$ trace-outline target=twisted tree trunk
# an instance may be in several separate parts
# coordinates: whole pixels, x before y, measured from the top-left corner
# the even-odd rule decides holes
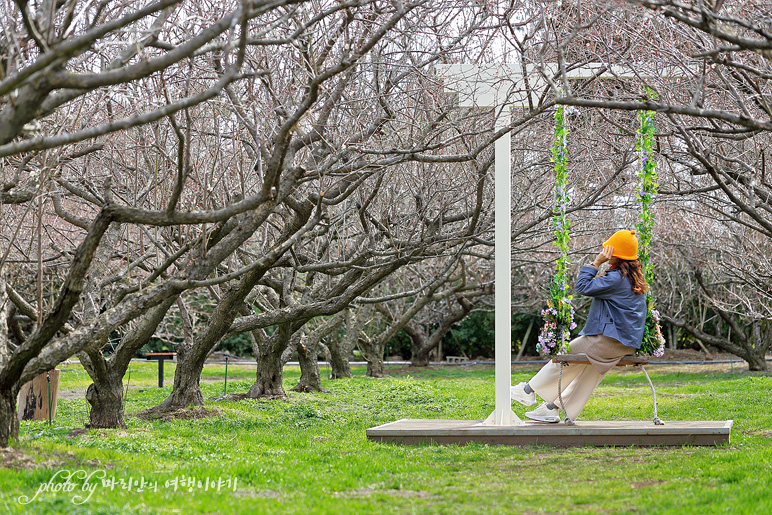
[[[7,447],[11,439],[18,439],[19,424],[16,406],[16,396],[18,392],[18,388],[13,387],[0,389],[0,448]],[[10,352],[10,342],[8,338],[8,311],[6,307],[8,304],[8,298],[5,286],[5,281],[0,276],[0,370],[2,370],[8,361]]]
[[[405,324],[404,330],[411,340],[412,345],[411,360],[411,366],[428,366],[431,351],[438,347],[443,337],[451,328],[456,323],[462,320],[472,309],[473,305],[469,300],[464,297],[458,297],[456,300],[459,305],[456,309],[451,308],[435,331],[428,335],[425,329],[417,323],[411,322]]]
[[[366,373],[367,377],[381,378],[385,376],[385,365],[384,361],[385,343],[386,341],[382,338],[373,338],[368,341],[365,347],[364,355],[367,362],[367,369]]]
[[[16,399],[27,365],[44,350],[59,331],[66,329],[67,321],[83,290],[87,273],[102,238],[110,223],[110,216],[103,209],[90,227],[86,236],[77,249],[66,279],[62,285],[53,307],[28,337],[15,348],[13,353],[9,353],[9,343],[6,330],[7,322],[2,320],[3,334],[0,338],[0,345],[4,350],[0,359],[0,426],[0,446],[4,447],[8,445],[9,439],[18,437],[19,424],[16,412]],[[5,317],[8,299],[5,282],[0,279],[0,309]]]
[[[328,391],[321,387],[321,375],[318,363],[318,342],[315,344],[308,340],[305,344],[301,343],[298,347],[298,354],[301,371],[301,377],[297,385],[292,388],[291,391],[310,393],[311,392],[324,392]]]
[[[438,345],[441,338],[455,320],[455,313],[451,312],[451,321],[446,328],[440,327],[436,336],[427,337],[423,328],[412,322],[414,317],[426,306],[432,302],[444,299],[453,293],[456,289],[451,290],[441,295],[436,295],[437,291],[450,276],[452,269],[448,269],[446,274],[435,279],[423,294],[413,301],[409,308],[398,317],[394,314],[386,303],[376,304],[376,308],[389,323],[388,329],[365,342],[366,351],[365,355],[368,360],[368,375],[372,374],[383,374],[385,369],[382,363],[384,351],[385,344],[396,335],[399,331],[404,329],[411,338],[413,345],[411,363],[417,366],[426,366],[429,362],[429,352]],[[465,303],[459,300],[463,307],[467,304],[472,305],[465,298],[461,297]],[[465,316],[465,311],[461,317]],[[372,377],[381,377],[376,375]]]
[[[412,335],[408,333],[411,339],[412,346],[411,359],[411,366],[418,367],[425,367],[429,365],[430,361],[430,352],[433,347],[430,347],[424,343],[418,343],[418,340]],[[407,326],[405,330],[407,333]]]
[[[79,356],[83,365],[93,382],[87,389],[86,398],[91,407],[88,426],[102,428],[125,428],[122,379],[125,375],[131,362],[137,351],[147,342],[163,319],[168,310],[178,297],[172,296],[151,310],[141,319],[134,329],[124,335],[111,358],[107,360],[101,351],[101,346],[89,347]]]
[[[320,343],[323,338],[339,329],[344,319],[344,312],[339,312],[310,332],[304,343],[300,337],[301,341],[297,347],[301,371],[301,377],[299,383],[291,390],[301,392],[326,392],[321,385],[321,375],[318,363],[318,352]]]
[[[12,439],[18,439],[19,429],[19,423],[17,414],[16,397],[19,388],[6,389],[4,388],[0,390],[0,448],[6,448]]]
[[[0,275],[0,370],[2,370],[8,361],[11,347],[8,332],[9,325],[8,322],[12,315],[12,310],[10,309],[13,305],[9,302],[4,279]]]
[[[283,387],[283,370],[282,353],[287,346],[292,335],[291,323],[280,324],[276,331],[269,337],[265,337],[263,330],[252,332],[253,351],[257,360],[256,380],[247,394],[247,398],[287,398],[286,392]]]
[[[155,407],[147,411],[152,412],[173,411],[193,405],[203,405],[203,397],[200,387],[200,376],[206,359],[206,355],[202,358],[196,356],[195,348],[192,344],[185,342],[177,346],[177,363],[171,395]]]
[[[748,363],[749,367],[749,371],[755,371],[768,372],[768,365],[764,356],[754,353],[750,354],[745,358]]]
[[[91,406],[89,421],[86,426],[93,428],[126,428],[124,417],[123,392],[122,376],[115,374],[111,374],[108,381],[100,382],[98,387],[94,382],[87,388],[86,399]]]
[[[108,339],[104,339],[97,344],[88,347],[78,354],[82,364],[94,382],[87,388],[86,399],[92,407],[86,427],[103,428],[125,428],[122,378],[127,368],[111,369],[101,350]],[[104,302],[100,293],[99,284],[109,271],[108,263],[120,238],[120,223],[111,223],[94,256],[85,289],[92,298],[92,302],[84,303],[84,321],[91,323],[97,318]],[[59,208],[58,213],[63,214]]]
[[[260,353],[259,357],[256,381],[247,393],[247,398],[269,398],[282,399],[287,397],[286,393],[283,387],[283,371],[281,359],[274,354],[268,353]]]
[[[330,355],[331,373],[331,379],[352,378],[352,373],[349,358],[357,344],[362,329],[366,322],[372,309],[370,305],[363,306],[354,314],[350,308],[344,309],[341,313],[342,320],[340,321],[345,323],[346,331],[341,341],[335,340],[328,345]]]
[[[741,327],[732,320],[730,324],[732,328],[732,340],[721,335],[708,334],[698,328],[691,325],[682,320],[663,315],[662,319],[684,330],[695,338],[726,351],[745,360],[748,364],[750,371],[768,371],[768,365],[765,358],[766,353],[770,347],[770,337],[763,338],[759,329],[755,329],[756,324],[761,325],[759,321],[753,323],[751,337]]]
[[[123,405],[123,388],[122,381],[123,373],[109,369],[101,351],[102,341],[96,345],[90,347],[78,354],[80,362],[94,382],[87,388],[86,399],[92,407],[86,427],[101,428],[125,428]]]
[[[192,405],[203,405],[203,395],[200,389],[200,376],[207,358],[220,342],[240,310],[243,306],[244,299],[254,285],[264,272],[264,267],[245,274],[238,286],[230,290],[223,296],[212,314],[206,327],[195,339],[181,343],[177,348],[177,363],[172,391],[168,398],[150,411],[172,411]],[[258,356],[258,371],[262,362]],[[277,358],[281,359],[281,352]]]
[[[254,267],[243,275],[236,284],[229,288],[219,301],[204,330],[192,342],[186,342],[178,347],[178,360],[173,389],[169,397],[153,409],[154,411],[175,410],[192,404],[199,405],[203,404],[203,398],[199,384],[201,371],[207,358],[227,333],[237,315],[245,309],[245,299],[265,274],[287,250],[291,244],[313,225],[319,218],[311,218],[312,208],[304,204],[303,209],[295,210],[293,219],[287,224],[278,241],[271,250],[261,257]],[[281,383],[282,364],[281,359],[282,352],[286,347],[293,330],[284,336],[286,331],[279,330],[273,334],[282,336],[281,340],[271,340],[269,349],[259,349],[255,352],[258,380],[249,391],[249,396],[286,396]],[[263,219],[254,215],[249,215],[233,231],[233,233],[253,234]],[[263,374],[268,381],[260,380]],[[285,325],[289,326],[297,323],[294,321]]]
[[[348,357],[350,353],[343,347],[341,342],[335,341],[328,344],[330,367],[331,365],[331,379],[352,378],[351,368]]]

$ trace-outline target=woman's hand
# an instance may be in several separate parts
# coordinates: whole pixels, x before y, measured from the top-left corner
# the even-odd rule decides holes
[[[610,246],[605,246],[601,252],[598,255],[593,262],[594,267],[599,267],[604,263],[610,260],[613,254],[614,247]]]

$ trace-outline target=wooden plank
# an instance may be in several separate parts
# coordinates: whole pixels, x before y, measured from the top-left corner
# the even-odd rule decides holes
[[[413,445],[425,443],[446,444],[463,444],[471,442],[487,443],[493,445],[550,445],[562,447],[585,446],[671,446],[694,445],[720,445],[729,442],[733,421],[667,421],[665,426],[656,426],[650,421],[578,421],[574,426],[529,422],[521,426],[482,426],[479,421],[459,420],[427,420],[403,419],[366,430],[369,440]]]
[[[563,354],[557,355],[552,358],[552,362],[579,363],[590,363],[589,358],[583,353],[577,353],[575,354]],[[633,355],[626,355],[618,362],[616,366],[645,365],[650,363],[649,359]]]
[[[19,420],[48,420],[49,415],[48,381],[46,371],[23,385],[20,390],[17,398],[18,416]],[[56,369],[50,371],[51,391],[51,419],[55,419],[58,395],[58,386],[60,374],[60,370]]]
[[[573,425],[527,422],[521,426],[490,426],[482,425],[481,421],[457,420],[411,419],[402,419],[397,421],[371,428],[368,431],[386,434],[390,432],[400,433],[421,432],[430,431],[437,434],[448,434],[458,432],[470,434],[497,433],[506,434],[514,432],[525,434],[557,433],[566,434],[607,434],[612,433],[627,434],[650,433],[659,434],[664,432],[681,433],[688,433],[698,430],[707,432],[724,433],[733,421],[669,421],[663,426],[657,426],[651,421],[578,421]]]

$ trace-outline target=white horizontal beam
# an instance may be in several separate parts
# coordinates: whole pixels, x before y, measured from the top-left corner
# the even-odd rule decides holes
[[[531,94],[531,103],[535,106],[548,85],[545,75],[552,80],[561,80],[562,76],[558,76],[559,68],[558,63],[547,63],[542,66],[529,64],[523,66],[510,64],[491,66],[468,64],[437,65],[437,74],[444,79],[446,92],[459,94],[459,107],[470,107],[491,108],[505,103],[511,107],[529,107],[528,90]],[[582,66],[566,71],[565,76],[569,79],[584,79],[595,77],[600,79],[651,78],[674,78],[684,76],[685,71],[694,71],[694,67],[682,67],[664,66],[657,69],[655,74],[636,71],[644,67],[613,65],[601,63],[588,63]]]

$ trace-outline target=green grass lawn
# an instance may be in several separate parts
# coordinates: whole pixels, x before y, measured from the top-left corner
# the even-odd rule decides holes
[[[214,400],[223,393],[224,366],[206,366],[202,386],[207,408],[218,413],[204,418],[147,421],[133,415],[160,402],[169,393],[174,365],[166,364],[167,387],[156,389],[156,364],[133,363],[126,406],[128,429],[75,432],[88,419],[88,406],[81,394],[90,383],[85,373],[74,365],[62,366],[61,397],[55,423],[22,422],[19,447],[29,458],[17,458],[17,468],[0,468],[0,513],[332,513],[487,513],[595,513],[772,514],[772,417],[770,411],[772,377],[718,367],[651,367],[663,420],[735,419],[731,445],[717,448],[582,448],[574,449],[493,447],[485,445],[411,447],[368,442],[366,428],[405,417],[483,419],[493,408],[493,368],[478,366],[420,370],[393,367],[389,378],[375,380],[364,377],[364,369],[355,369],[354,380],[324,381],[329,394],[290,394],[289,401]],[[650,389],[640,372],[611,371],[582,414],[582,419],[649,419],[651,412]],[[89,473],[96,487],[88,501],[79,505],[72,502],[85,481],[74,475],[75,492],[44,492],[27,505],[19,504],[20,495],[30,498],[59,471]],[[251,384],[255,367],[230,365],[228,373],[228,393],[245,393]],[[120,487],[141,478],[159,488],[140,491]],[[166,481],[192,476],[200,486],[166,486]],[[528,380],[536,367],[516,367],[513,381]],[[298,369],[285,370],[285,388],[290,389],[299,379]],[[206,490],[206,479],[232,482]],[[117,481],[112,489],[97,478]],[[61,473],[50,484],[64,484]]]

